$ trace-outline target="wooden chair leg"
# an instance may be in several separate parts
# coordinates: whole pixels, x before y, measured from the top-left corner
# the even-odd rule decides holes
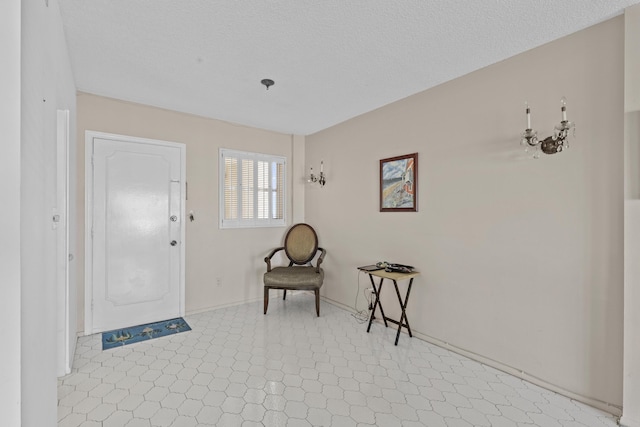
[[[319,302],[319,289],[316,289],[314,290],[315,294],[315,301],[316,307],[317,317],[319,317],[319,311],[320,307]]]
[[[268,307],[269,297],[269,288],[265,287],[264,290],[264,314],[266,315]]]
[[[288,290],[284,289],[283,296],[283,300],[286,300],[286,295],[287,291]]]

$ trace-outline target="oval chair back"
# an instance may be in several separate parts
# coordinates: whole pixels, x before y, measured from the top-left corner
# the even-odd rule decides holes
[[[317,252],[318,246],[318,239],[315,231],[309,224],[295,224],[287,233],[284,246],[286,255],[292,263],[299,265],[305,264],[311,261]]]

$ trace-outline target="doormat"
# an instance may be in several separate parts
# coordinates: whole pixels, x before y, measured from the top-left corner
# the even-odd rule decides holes
[[[120,346],[148,340],[168,335],[188,331],[192,329],[190,327],[182,317],[172,319],[114,330],[102,333],[102,349],[105,350]]]

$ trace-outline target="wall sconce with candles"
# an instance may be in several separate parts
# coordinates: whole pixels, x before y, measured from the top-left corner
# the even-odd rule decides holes
[[[534,149],[534,158],[539,158],[539,154],[538,147],[544,154],[553,154],[558,153],[569,147],[568,136],[569,138],[569,130],[573,129],[575,134],[575,123],[571,122],[567,120],[566,103],[564,96],[561,100],[561,106],[562,120],[559,124],[555,126],[553,135],[541,140],[537,136],[537,131],[533,130],[531,126],[531,112],[528,103],[525,103],[526,107],[527,127],[522,135],[521,144],[525,147],[525,151],[529,151],[529,147]]]
[[[320,171],[319,175],[314,175],[313,171],[313,167],[310,168],[310,174],[308,179],[307,182],[313,184],[317,183],[322,187],[324,187],[326,180],[323,169],[323,161],[321,161],[320,167]]]

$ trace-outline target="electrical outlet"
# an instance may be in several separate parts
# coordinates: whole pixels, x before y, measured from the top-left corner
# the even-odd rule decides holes
[[[222,279],[221,277],[217,277],[216,280],[216,286],[218,287],[222,286]]]

